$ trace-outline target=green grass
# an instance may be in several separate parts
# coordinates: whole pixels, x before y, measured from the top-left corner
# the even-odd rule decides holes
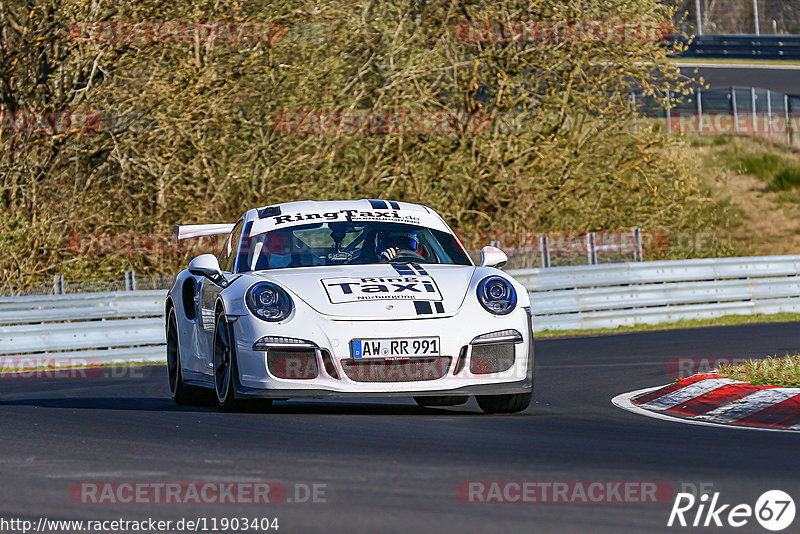
[[[751,360],[745,363],[736,365],[720,365],[718,373],[723,376],[757,385],[772,385],[786,387],[800,387],[800,355],[788,355],[784,357],[774,356],[766,359],[758,360]]]
[[[639,324],[632,326],[621,326],[617,328],[612,328],[577,330],[547,330],[534,333],[534,338],[549,338],[612,334],[646,331],[666,330],[718,326],[726,326],[778,322],[791,322],[800,321],[800,313],[779,313],[775,314],[731,315],[708,319],[681,320],[676,322],[652,324]]]
[[[738,143],[733,143],[730,136],[716,136],[704,141],[694,139],[689,142],[695,147],[716,146],[728,143],[732,144],[718,152],[711,158],[739,174],[748,174],[757,177],[766,182],[769,190],[775,192],[784,192],[800,189],[800,165],[785,152],[782,154],[776,153],[776,148],[763,148],[759,151],[754,152],[744,148]],[[721,138],[727,137],[728,142]],[[713,164],[713,160],[706,163]]]
[[[748,154],[742,155],[739,159],[737,172],[753,175],[763,179],[769,179],[775,176],[785,168],[786,164],[784,159],[776,154],[767,152],[759,154]]]
[[[689,137],[689,142],[690,146],[695,147],[718,146],[731,144],[734,139],[731,135],[717,134],[715,135],[697,135]]]
[[[768,185],[769,189],[773,191],[789,191],[794,189],[800,187],[800,167],[796,166],[786,166],[777,173],[770,181]]]

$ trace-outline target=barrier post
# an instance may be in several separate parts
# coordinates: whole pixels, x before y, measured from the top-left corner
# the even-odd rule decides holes
[[[767,90],[767,121],[768,127],[767,125],[768,135],[771,137],[773,133],[772,129],[771,114],[772,116],[771,99],[771,94],[770,90]]]
[[[758,0],[753,0],[754,19],[755,25],[755,33],[756,35],[760,35],[759,15],[758,4]]]
[[[701,14],[700,0],[695,0],[696,17],[697,33],[699,35],[703,35],[702,19]]]
[[[539,245],[541,257],[542,267],[545,268],[550,268],[550,260],[549,239],[547,235],[544,235],[539,237]]]
[[[633,228],[634,254],[634,261],[643,261],[643,253],[641,237],[641,230],[638,226]]]
[[[667,132],[670,136],[672,132],[671,123],[671,105],[670,92],[668,89],[667,93],[666,104],[666,114]]]
[[[698,89],[696,92],[696,99],[698,122],[698,133],[703,134],[703,129],[702,116],[703,114],[701,98],[702,100],[702,90]]]
[[[588,260],[589,265],[597,265],[597,258],[595,240],[595,232],[588,232],[586,235],[586,241]]]
[[[135,291],[136,289],[135,273],[131,270],[127,270],[124,272],[125,280],[125,291]]]

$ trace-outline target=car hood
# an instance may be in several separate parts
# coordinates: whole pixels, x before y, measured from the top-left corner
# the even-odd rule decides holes
[[[445,317],[455,314],[462,305],[475,270],[474,266],[443,265],[375,264],[374,265],[324,266],[265,271],[252,273],[279,284],[319,313],[348,320],[361,319],[399,319]]]

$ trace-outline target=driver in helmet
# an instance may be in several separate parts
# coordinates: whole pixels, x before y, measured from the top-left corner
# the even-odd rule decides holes
[[[410,256],[413,258],[424,259],[424,252],[421,248],[416,231],[383,231],[376,234],[376,246],[375,250],[379,252],[380,259],[384,262],[388,262],[399,256]]]
[[[288,267],[292,262],[292,249],[293,241],[291,232],[277,231],[272,231],[267,234],[266,245],[262,254],[267,260],[267,265],[269,269]]]

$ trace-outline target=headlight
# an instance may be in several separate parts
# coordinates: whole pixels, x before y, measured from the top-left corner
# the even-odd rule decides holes
[[[256,317],[263,320],[271,322],[281,321],[287,318],[291,313],[293,308],[293,304],[292,300],[285,290],[274,284],[269,282],[258,282],[247,290],[245,298],[246,304],[251,313]]]
[[[477,297],[482,306],[488,311],[494,314],[501,315],[507,314],[514,310],[517,302],[516,292],[510,282],[499,276],[489,276],[480,281],[477,287]]]

